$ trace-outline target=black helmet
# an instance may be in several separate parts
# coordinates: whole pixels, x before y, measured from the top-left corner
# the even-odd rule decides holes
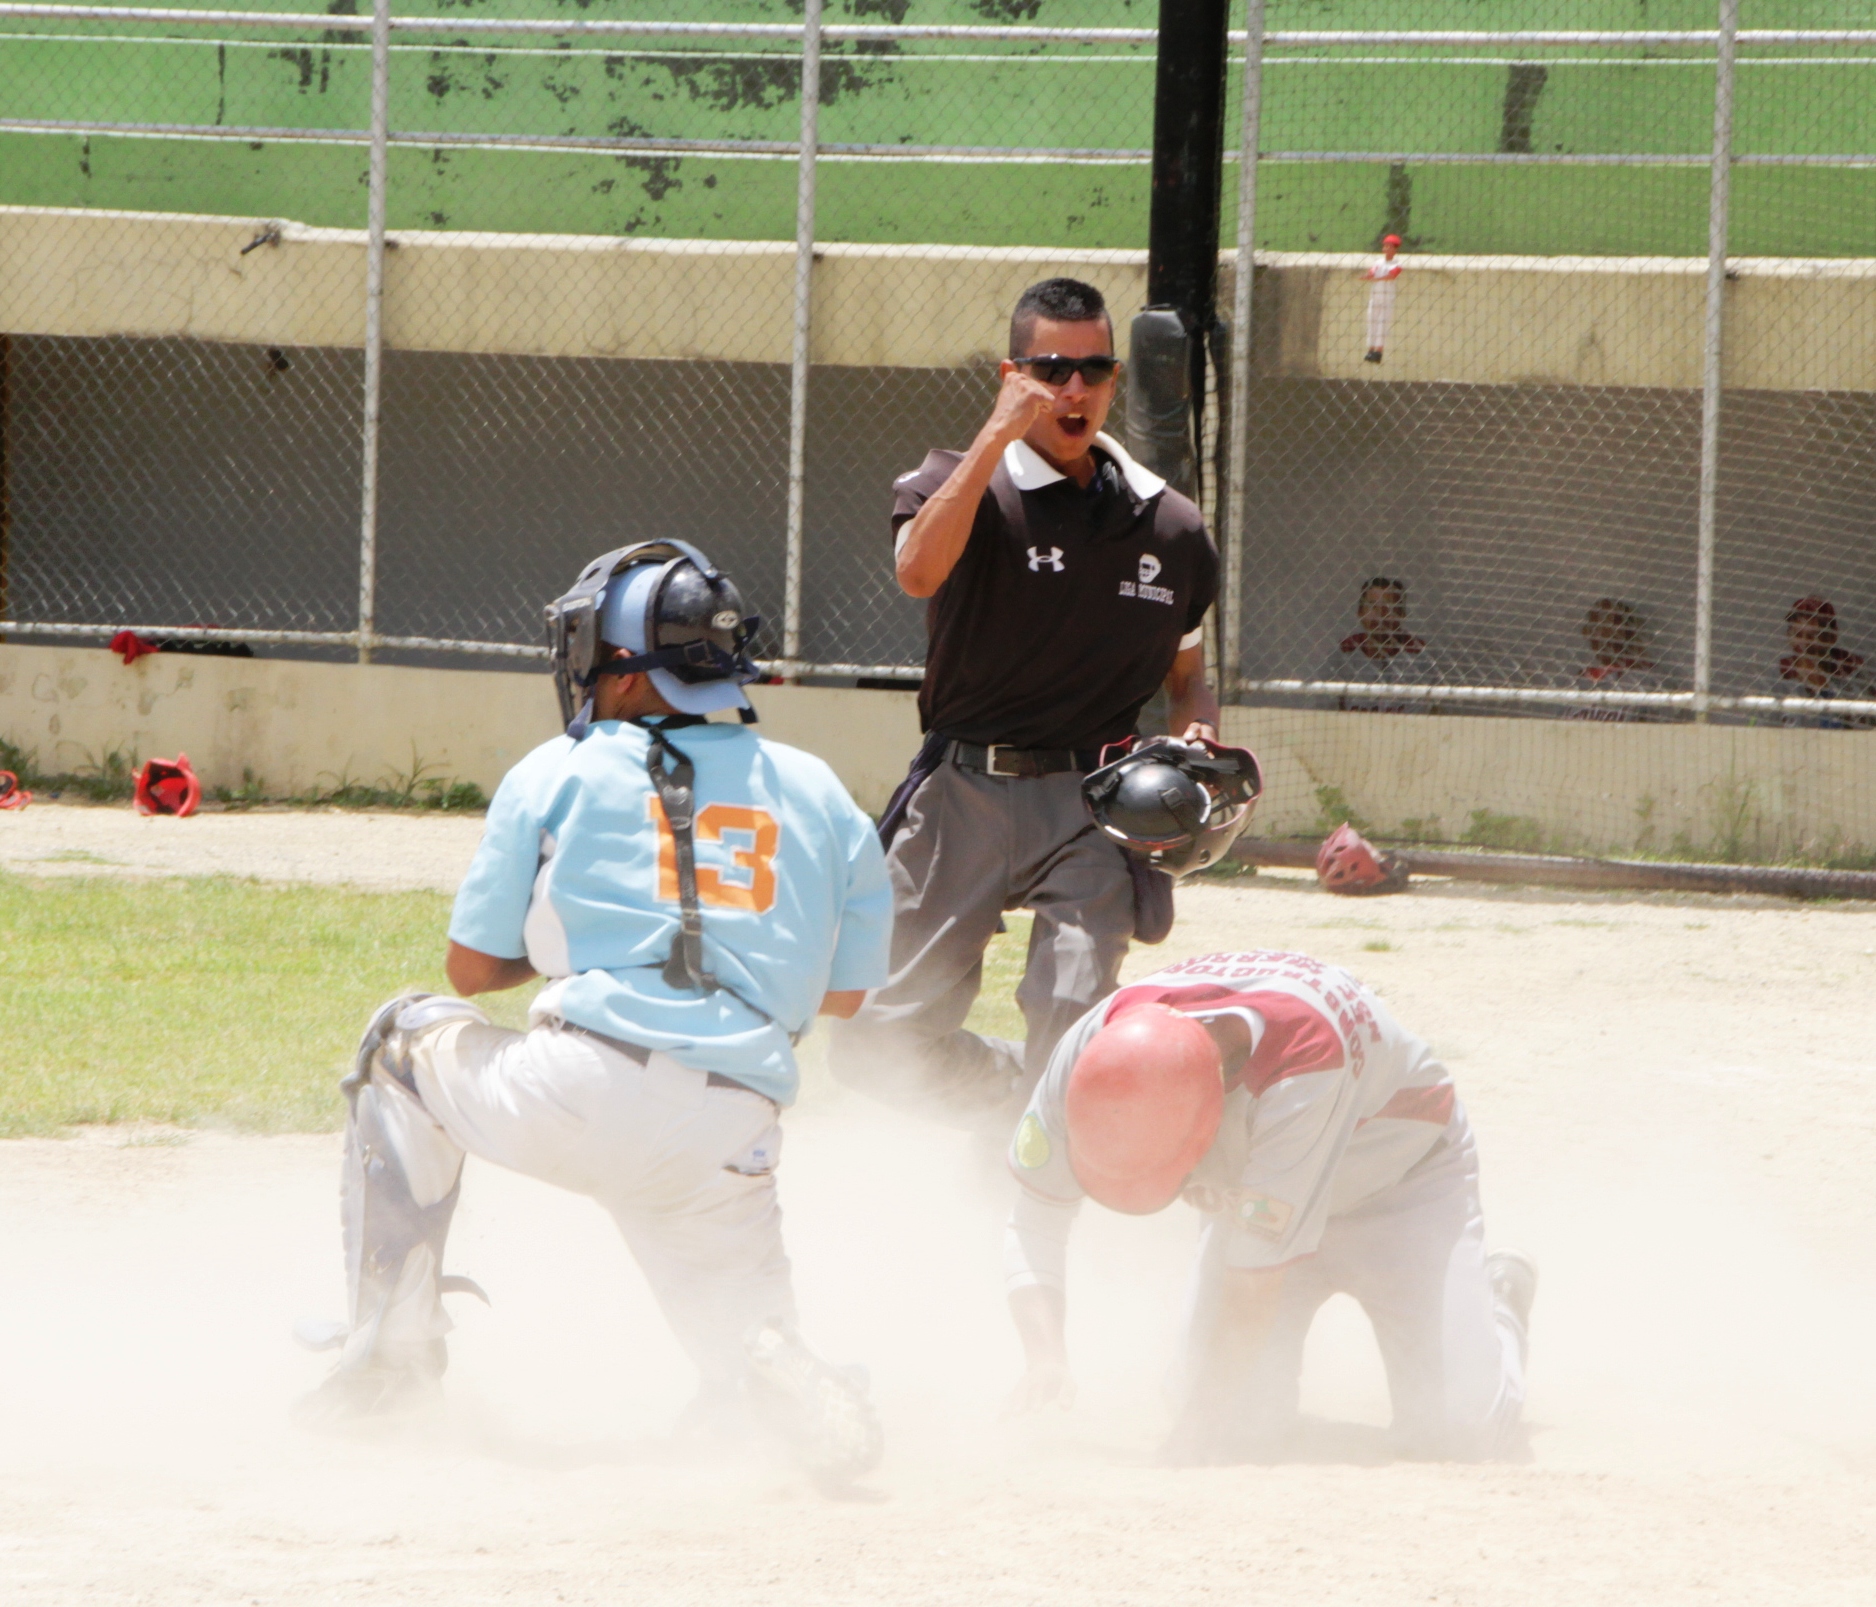
[[[665,671],[687,687],[728,680],[743,685],[760,674],[747,652],[761,620],[746,613],[739,589],[698,549],[680,541],[639,543],[612,551],[586,565],[571,589],[546,608],[548,642],[563,719],[571,735],[583,732],[592,689],[600,675]],[[614,580],[633,568],[658,565],[643,593],[643,614],[618,634],[640,638],[612,644],[629,650],[601,666],[602,614],[615,617],[626,593],[612,594]]]
[[[1224,747],[1208,741],[1188,743],[1166,737],[1126,745],[1117,758],[1088,774],[1083,781],[1083,796],[1101,831],[1128,851],[1176,877],[1218,862],[1248,824],[1261,790],[1261,775],[1255,757],[1246,749]]]

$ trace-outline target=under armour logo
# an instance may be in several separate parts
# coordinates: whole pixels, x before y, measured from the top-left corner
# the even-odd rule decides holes
[[[1040,553],[1037,548],[1031,547],[1027,549],[1028,555],[1028,567],[1031,572],[1039,572],[1043,565],[1048,565],[1053,572],[1059,573],[1064,571],[1063,549],[1054,546],[1046,553]]]
[[[1159,560],[1151,554],[1144,554],[1139,558],[1138,571],[1138,581],[1143,584],[1152,582],[1159,574],[1162,566]]]

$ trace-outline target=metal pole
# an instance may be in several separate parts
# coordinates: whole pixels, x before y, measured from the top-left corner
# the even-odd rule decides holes
[[[390,0],[374,0],[372,31],[371,121],[368,175],[368,225],[364,351],[364,397],[362,445],[358,631],[358,662],[370,663],[375,629],[375,594],[382,345],[382,309],[384,285],[387,175]]]
[[[1720,0],[1716,65],[1713,142],[1710,174],[1709,241],[1704,333],[1701,450],[1698,501],[1694,691],[1695,720],[1705,724],[1711,690],[1713,595],[1725,285],[1739,0]]]
[[[1244,570],[1246,482],[1248,467],[1248,408],[1251,365],[1257,165],[1260,132],[1265,0],[1247,0],[1237,207],[1237,241],[1233,306],[1229,420],[1231,431],[1227,469],[1223,604],[1220,612],[1219,685],[1228,696],[1236,691],[1242,676],[1242,587]]]
[[[803,19],[800,143],[798,165],[797,222],[789,439],[783,655],[791,664],[801,658],[802,577],[805,488],[805,455],[809,377],[816,191],[822,0],[806,0]]]

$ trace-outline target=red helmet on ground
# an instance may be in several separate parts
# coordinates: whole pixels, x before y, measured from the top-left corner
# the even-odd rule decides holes
[[[32,793],[20,787],[15,774],[10,771],[0,770],[0,810],[13,810],[25,808],[32,800]]]
[[[1318,852],[1316,866],[1320,885],[1331,893],[1355,896],[1404,890],[1408,883],[1408,868],[1395,858],[1378,850],[1345,821],[1324,840]]]
[[[1221,1054],[1204,1026],[1163,1004],[1145,1003],[1125,1011],[1089,1038],[1070,1073],[1064,1101],[1070,1165],[1078,1182],[1093,1200],[1116,1211],[1146,1215],[1170,1204],[1215,1138],[1222,1113],[1224,1096]]]
[[[135,806],[139,814],[187,817],[195,812],[201,800],[201,783],[185,754],[179,754],[175,760],[151,759],[142,766],[136,777]]]

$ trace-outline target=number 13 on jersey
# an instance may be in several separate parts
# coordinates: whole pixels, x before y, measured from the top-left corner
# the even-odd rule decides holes
[[[780,836],[780,824],[762,808],[720,803],[708,804],[697,813],[694,831],[697,845],[720,844],[728,849],[728,867],[704,864],[700,858],[696,869],[700,904],[767,914],[776,898],[776,880],[773,863]],[[658,900],[675,904],[679,899],[675,840],[658,797],[648,796],[649,811],[658,833]],[[730,832],[747,839],[747,845],[725,838]]]

